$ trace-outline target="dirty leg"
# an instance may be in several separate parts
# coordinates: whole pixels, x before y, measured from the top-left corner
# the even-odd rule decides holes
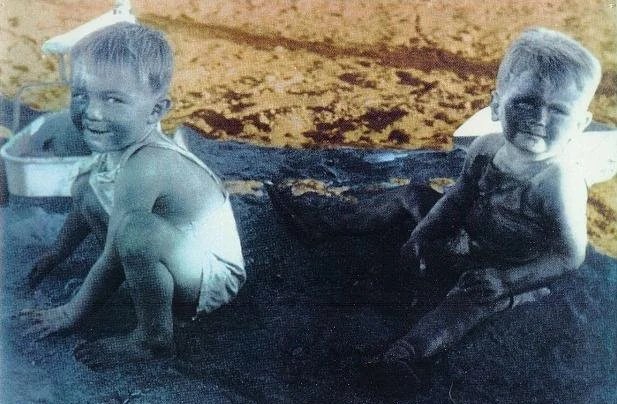
[[[463,293],[450,293],[438,307],[421,318],[408,334],[396,341],[384,354],[380,364],[384,378],[393,389],[413,392],[426,382],[425,378],[430,364],[430,358],[436,354],[448,348],[460,340],[476,326],[498,312],[523,304],[536,301],[551,293],[548,288],[541,288],[510,297],[505,297],[487,304],[476,304],[469,300]]]
[[[450,347],[461,339],[476,326],[496,313],[525,303],[534,302],[549,294],[550,290],[546,288],[540,288],[513,296],[512,300],[508,296],[486,304],[479,304],[469,301],[465,295],[460,293],[450,293],[438,307],[421,318],[407,335],[400,339],[402,346],[413,346],[415,359],[424,359],[432,356]],[[397,346],[398,342],[392,345]]]
[[[176,265],[167,259],[179,236],[178,231],[158,216],[150,213],[133,213],[125,217],[114,237],[114,248],[126,279],[126,283],[134,304],[137,320],[137,327],[127,336],[102,339],[92,342],[83,342],[75,348],[75,357],[86,365],[95,368],[128,361],[139,361],[159,358],[173,353],[173,327],[172,306],[175,291],[181,301],[197,302],[199,290],[200,273],[196,275],[198,279],[193,279],[191,274],[185,274],[176,270]]]

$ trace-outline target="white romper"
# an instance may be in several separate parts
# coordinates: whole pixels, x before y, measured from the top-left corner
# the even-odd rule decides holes
[[[108,215],[112,212],[114,196],[114,185],[117,174],[132,155],[143,147],[157,147],[175,151],[201,167],[219,185],[225,201],[217,208],[211,210],[201,218],[181,228],[186,237],[178,242],[177,254],[182,254],[181,259],[173,260],[193,267],[197,265],[201,266],[202,272],[201,290],[196,311],[208,313],[229,302],[236,296],[246,279],[245,263],[242,254],[239,236],[229,196],[219,177],[196,156],[159,133],[158,139],[138,143],[127,147],[116,165],[110,168],[105,153],[98,155],[90,169],[89,184]]]

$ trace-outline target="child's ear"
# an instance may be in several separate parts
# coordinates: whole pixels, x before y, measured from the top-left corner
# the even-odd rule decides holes
[[[161,120],[164,115],[168,112],[171,106],[171,100],[167,98],[160,98],[154,106],[149,118],[149,123],[156,123]]]
[[[499,94],[495,91],[494,90],[491,94],[490,109],[491,107],[491,118],[494,122],[499,120]]]

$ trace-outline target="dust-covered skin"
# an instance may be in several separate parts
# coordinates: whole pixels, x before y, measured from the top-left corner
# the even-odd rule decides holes
[[[354,234],[358,231],[385,233],[397,224],[411,218],[416,225],[400,251],[404,263],[421,278],[430,275],[435,281],[460,271],[460,277],[439,305],[425,314],[412,326],[410,331],[387,350],[381,361],[370,361],[386,390],[405,388],[407,393],[417,390],[422,383],[415,366],[453,346],[474,328],[492,316],[513,307],[517,295],[529,293],[532,301],[538,296],[546,296],[550,291],[540,289],[577,270],[584,262],[587,243],[586,219],[587,187],[584,175],[570,163],[564,146],[581,135],[592,119],[588,108],[599,79],[600,64],[576,42],[554,31],[539,29],[527,31],[514,41],[500,66],[497,89],[491,101],[493,119],[501,122],[504,131],[476,138],[470,146],[461,175],[454,184],[425,215],[421,215],[420,193],[411,185],[393,195],[383,194],[381,199],[375,197],[338,210],[303,205],[277,191],[278,187],[267,187],[273,205],[282,217],[310,239],[320,232]],[[450,240],[459,238],[463,232],[467,236],[466,253],[450,252]],[[437,252],[438,262],[427,265]],[[453,257],[449,265],[447,256]]]

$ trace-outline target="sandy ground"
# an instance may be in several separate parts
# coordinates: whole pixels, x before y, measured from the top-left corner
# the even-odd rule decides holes
[[[354,144],[369,147],[448,147],[451,132],[477,109],[487,103],[498,63],[507,44],[526,26],[540,25],[562,30],[580,40],[600,58],[606,72],[593,110],[598,121],[615,123],[617,54],[617,12],[608,1],[489,1],[485,2],[421,1],[214,1],[202,2],[185,0],[169,3],[133,1],[134,10],[140,20],[165,30],[174,45],[177,65],[172,94],[176,106],[167,121],[168,126],[188,121],[216,137],[238,137],[272,145]],[[27,81],[50,80],[56,77],[54,60],[41,57],[39,49],[43,41],[107,10],[109,2],[45,1],[8,1],[3,13],[2,72],[1,91],[8,94]]]

